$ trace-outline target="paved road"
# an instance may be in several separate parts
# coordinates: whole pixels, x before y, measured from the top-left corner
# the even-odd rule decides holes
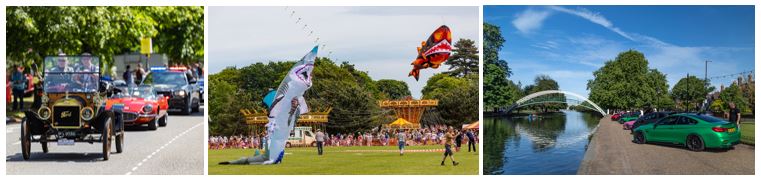
[[[112,144],[112,153],[109,161],[102,161],[101,144],[78,143],[73,146],[58,146],[54,144],[49,144],[50,153],[42,153],[40,144],[32,143],[32,154],[30,160],[24,161],[21,155],[21,148],[19,139],[20,125],[15,123],[6,125],[6,171],[8,175],[19,174],[119,174],[148,175],[159,174],[182,175],[200,175],[204,173],[204,131],[203,106],[199,113],[195,113],[191,115],[170,115],[167,127],[161,127],[155,131],[151,131],[144,128],[127,128],[125,139],[125,149],[123,153],[115,153],[115,148]]]
[[[741,144],[730,150],[710,150],[702,152],[694,152],[682,147],[650,144],[639,145],[631,142],[632,137],[629,130],[622,130],[622,125],[612,121],[608,115],[600,121],[597,131],[594,135],[577,174],[686,174],[695,175],[708,174],[712,175],[741,174],[754,174],[754,147]]]

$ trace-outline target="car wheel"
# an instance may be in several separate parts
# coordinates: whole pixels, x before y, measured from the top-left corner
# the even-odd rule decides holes
[[[116,152],[118,153],[122,153],[124,149],[124,135],[125,137],[124,129],[124,125],[122,124],[120,129],[117,134],[115,139],[116,143]]]
[[[705,146],[703,141],[699,136],[695,135],[691,135],[689,136],[688,136],[686,144],[687,144],[688,149],[692,150],[697,152],[702,151],[705,149]]]
[[[22,156],[24,160],[28,160],[30,159],[31,139],[31,135],[28,128],[29,124],[26,118],[22,121],[21,126],[21,140],[22,152]]]
[[[164,116],[159,119],[159,123],[158,123],[160,127],[164,127],[168,125],[167,124],[168,115],[166,115]]]
[[[151,120],[148,124],[149,131],[150,130],[157,130],[157,124],[158,124],[156,119],[155,118]]]
[[[317,143],[316,142],[312,142],[310,145],[312,146],[310,147],[316,147],[317,145]]]
[[[182,113],[186,115],[190,115],[192,112],[192,106],[191,106],[192,104],[190,100],[191,99],[188,99],[187,104],[185,107],[185,108]]]
[[[290,148],[291,147],[291,143],[286,142],[288,143],[286,143],[286,148]]]
[[[634,139],[634,143],[641,144],[643,144],[647,142],[643,132],[641,131],[637,131],[636,133],[635,131]]]
[[[102,145],[103,159],[104,161],[109,159],[110,154],[111,142],[111,137],[113,129],[112,118],[111,116],[108,116],[104,122],[103,120],[103,124],[101,132],[101,139]]]
[[[200,110],[200,103],[199,103],[195,104],[195,105],[192,109],[193,112],[199,112]]]

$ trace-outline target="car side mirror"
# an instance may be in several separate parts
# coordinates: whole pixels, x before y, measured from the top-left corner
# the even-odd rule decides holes
[[[192,79],[190,79],[189,82],[191,84],[196,84],[197,82],[198,81],[194,78]]]

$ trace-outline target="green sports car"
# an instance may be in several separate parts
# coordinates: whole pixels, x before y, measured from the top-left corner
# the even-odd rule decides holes
[[[635,120],[639,118],[640,116],[640,112],[631,112],[621,116],[622,117],[618,119],[618,123],[621,124],[625,123],[626,122]]]
[[[634,130],[633,138],[633,142],[640,144],[651,142],[667,143],[671,144],[684,145],[689,149],[695,151],[701,151],[707,148],[730,148],[739,143],[741,134],[736,125],[725,120],[710,116],[694,114],[675,114],[664,118],[654,123],[640,126]]]

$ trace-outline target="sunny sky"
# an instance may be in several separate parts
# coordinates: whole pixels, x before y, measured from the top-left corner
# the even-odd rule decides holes
[[[533,83],[534,77],[539,74],[546,74],[557,80],[561,89],[587,96],[586,81],[593,78],[592,72],[600,68],[605,61],[614,59],[618,53],[631,49],[643,52],[649,61],[649,66],[665,73],[670,87],[687,74],[703,77],[705,60],[710,60],[708,71],[709,77],[754,70],[754,6],[484,6],[484,21],[501,27],[502,34],[506,41],[499,57],[506,60],[513,72],[512,81],[521,81],[524,85]],[[712,79],[712,83],[718,88],[720,84],[728,85],[736,76],[719,79]]]
[[[320,44],[319,57],[327,56],[339,63],[345,61],[355,64],[357,69],[367,71],[374,80],[385,79],[393,79],[405,81],[408,85],[413,96],[418,99],[422,96],[421,91],[427,80],[435,73],[446,71],[449,67],[444,65],[436,70],[427,69],[422,71],[419,82],[407,76],[412,67],[410,63],[416,58],[416,47],[441,25],[446,24],[452,29],[453,41],[462,38],[475,40],[477,45],[481,44],[478,39],[479,21],[478,6],[470,7],[213,7],[209,8],[208,68],[211,73],[216,73],[229,66],[243,67],[256,62],[298,60],[316,44]]]

